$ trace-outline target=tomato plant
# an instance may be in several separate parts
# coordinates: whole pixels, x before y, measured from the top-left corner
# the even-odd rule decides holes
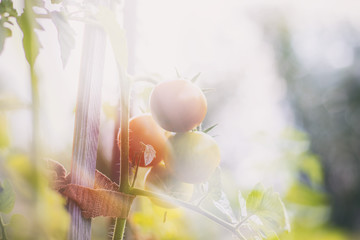
[[[166,131],[161,128],[154,120],[150,114],[144,114],[134,117],[129,120],[129,160],[133,165],[137,165],[137,164],[141,167],[149,167],[153,166],[157,164],[167,156],[168,146],[166,134]],[[120,133],[118,136],[119,146],[121,145]],[[145,156],[148,156],[149,159],[146,159]]]
[[[63,1],[25,0],[22,11],[17,12],[11,0],[1,0],[0,5],[0,34],[0,53],[3,48],[5,38],[11,37],[12,30],[17,28],[23,32],[23,50],[30,69],[28,78],[31,82],[31,110],[32,128],[30,157],[16,157],[7,140],[0,147],[9,149],[0,152],[2,158],[7,159],[3,164],[0,160],[0,171],[11,171],[3,176],[12,178],[18,185],[13,192],[7,181],[0,183],[0,221],[1,239],[7,239],[5,227],[14,233],[23,228],[24,224],[5,224],[1,213],[8,214],[14,206],[15,196],[20,196],[34,211],[29,212],[31,223],[29,229],[36,229],[29,237],[43,239],[65,238],[67,234],[69,239],[91,239],[91,219],[99,216],[116,217],[112,239],[117,240],[123,239],[133,199],[137,196],[149,197],[155,203],[166,207],[179,206],[189,209],[217,223],[241,239],[277,238],[276,233],[288,229],[287,216],[282,202],[278,195],[260,186],[250,193],[246,201],[240,194],[238,207],[243,212],[236,218],[227,198],[221,187],[220,181],[212,187],[209,178],[214,173],[220,162],[220,150],[215,140],[204,132],[189,132],[201,124],[207,112],[207,101],[201,89],[188,80],[177,80],[162,82],[155,87],[150,97],[150,109],[152,114],[142,114],[129,120],[130,110],[130,93],[131,85],[135,80],[128,73],[127,48],[125,32],[117,18],[118,1],[84,1],[83,5],[75,1]],[[61,167],[61,171],[57,172],[55,182],[64,184],[60,193],[67,196],[69,215],[65,211],[65,199],[48,187],[42,172],[42,161],[40,114],[40,81],[42,77],[35,66],[41,45],[36,30],[45,30],[39,23],[39,19],[51,19],[58,31],[62,62],[65,66],[75,40],[72,28],[68,20],[74,20],[84,23],[84,46],[80,68],[78,94],[74,130],[73,147],[70,174],[65,175],[65,168]],[[99,142],[102,81],[106,43],[106,33],[110,39],[118,72],[120,94],[119,99],[120,117],[116,119],[115,127],[121,125],[117,143],[120,149],[120,156],[113,154],[112,161],[118,163],[120,157],[120,181],[109,179],[103,174],[95,169]],[[139,169],[137,167],[130,185],[129,161],[133,166],[152,167],[145,178],[145,189],[137,188],[135,184]],[[197,189],[198,194],[189,200],[193,189]],[[47,225],[49,219],[60,220],[55,224]],[[26,192],[20,193],[21,189],[32,191],[33,195]],[[88,208],[96,205],[91,215]],[[169,132],[175,132],[169,138]],[[70,221],[70,230],[66,227]],[[207,208],[211,203],[212,209]]]
[[[207,110],[207,101],[201,89],[190,81],[184,80],[175,80],[171,81],[166,81],[159,84],[153,89],[150,99],[150,104],[151,112],[156,120],[162,128],[172,132],[186,132],[198,126],[204,120]]]
[[[219,164],[220,160],[220,150],[214,139],[210,136],[202,132],[189,132],[185,133],[178,133],[169,138],[171,145],[170,157],[166,158],[166,163],[178,179],[185,182],[192,183],[198,183],[207,180]]]

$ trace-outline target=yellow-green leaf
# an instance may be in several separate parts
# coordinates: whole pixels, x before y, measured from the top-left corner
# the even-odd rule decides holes
[[[1,183],[0,181],[0,212],[6,213],[10,213],[12,210],[14,206],[15,202],[15,193],[9,181],[5,180]]]
[[[255,188],[249,195],[246,202],[247,207],[248,221],[252,228],[258,232],[264,237],[267,238],[276,239],[277,237],[276,233],[279,233],[285,231],[290,231],[289,220],[286,212],[285,207],[278,193],[273,191],[272,189],[265,190],[263,186],[259,184]]]

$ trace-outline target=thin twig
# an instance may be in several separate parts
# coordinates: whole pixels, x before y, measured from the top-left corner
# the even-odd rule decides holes
[[[140,189],[135,188],[131,188],[129,191],[129,195],[130,194],[141,196],[145,196],[147,197],[159,199],[167,201],[179,206],[193,211],[209,219],[225,228],[231,232],[235,235],[240,239],[245,240],[244,236],[242,236],[242,234],[238,232],[234,224],[229,223],[202,209],[197,206],[181,200],[161,194],[156,193]]]
[[[129,99],[130,85],[123,66],[118,66],[121,92],[120,103],[120,136],[121,140],[120,147],[120,175],[119,180],[120,184],[119,187],[119,191],[127,194],[130,188],[129,179]],[[116,220],[113,238],[113,240],[122,240],[124,235],[124,231],[126,223],[126,219],[121,218],[117,218]]]
[[[0,239],[4,240],[7,240],[8,239],[7,236],[3,220],[1,214],[0,216],[0,227],[2,235],[1,234],[2,238]]]
[[[237,229],[244,223],[252,216],[254,215],[251,215],[253,214],[249,215],[239,222],[235,227],[235,229]]]
[[[138,155],[138,157],[136,163],[136,167],[133,179],[131,186],[133,188],[135,185],[136,179],[138,174],[139,164],[141,159],[141,155]]]
[[[71,21],[75,21],[84,23],[97,26],[101,26],[98,22],[90,18],[84,17],[69,16],[68,15],[67,20]],[[37,14],[34,16],[38,19],[51,19],[51,18],[50,14]]]
[[[204,194],[202,197],[201,197],[199,201],[196,205],[196,206],[200,207],[203,202],[208,196],[209,193]]]

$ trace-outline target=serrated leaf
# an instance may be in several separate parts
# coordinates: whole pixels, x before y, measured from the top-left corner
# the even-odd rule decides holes
[[[110,39],[111,44],[114,52],[115,58],[118,64],[123,70],[127,70],[128,60],[128,56],[126,36],[124,30],[117,21],[114,12],[107,8],[103,7],[99,7],[99,10],[96,18],[107,33]]]
[[[222,190],[220,198],[215,200],[213,198],[213,203],[216,208],[221,212],[233,223],[237,222],[233,211],[230,205],[230,203],[226,195]]]
[[[10,213],[12,210],[14,206],[15,202],[15,193],[9,181],[7,180],[5,180],[1,183],[0,181],[0,212],[6,213]]]
[[[11,0],[2,0],[0,3],[0,14],[8,13],[10,15],[8,16],[17,17],[17,12],[15,8],[14,10],[13,3]]]
[[[278,240],[278,236],[272,229],[267,226],[263,224],[259,217],[258,218],[256,215],[252,215],[245,224],[241,225],[239,229],[238,230],[241,234],[244,239],[249,240],[260,240],[264,239],[269,240]]]
[[[145,147],[144,154],[144,158],[145,166],[148,166],[153,160],[156,156],[156,152],[153,146],[148,144],[146,144]]]
[[[39,53],[39,49],[41,45],[35,32],[34,29],[38,29],[42,30],[42,27],[37,23],[35,18],[35,14],[32,8],[36,2],[34,4],[34,1],[28,0],[29,1],[25,1],[25,6],[23,14],[18,18],[17,17],[18,24],[20,27],[23,33],[23,44],[25,55],[26,58],[31,67],[33,67],[35,63],[35,61]]]
[[[63,67],[65,67],[71,52],[71,50],[73,50],[75,46],[75,32],[71,27],[65,15],[61,12],[54,11],[50,13],[51,18],[57,30],[58,34],[58,39],[60,47],[61,54],[61,58],[63,65]]]
[[[240,215],[239,213],[240,219],[240,221],[246,217],[247,217],[248,213],[247,215],[246,202],[246,201],[244,197],[242,195],[240,191],[238,193],[238,201],[240,208],[239,206]]]
[[[12,34],[11,30],[8,28],[3,26],[3,24],[4,22],[0,20],[0,54],[3,50],[5,41],[6,38],[11,36]]]
[[[249,216],[256,216],[261,223],[262,224],[257,223],[252,217],[250,219],[254,226],[252,227],[256,228],[268,237],[269,234],[277,233],[285,231],[290,231],[289,221],[287,215],[284,205],[278,193],[275,192],[271,189],[265,190],[263,186],[259,184],[255,188],[249,195],[246,201],[248,217]]]
[[[250,223],[246,223],[242,225],[241,225],[239,229],[238,230],[241,234],[245,240],[262,240],[263,238],[260,233],[253,228]]]
[[[264,187],[260,184],[258,184],[250,193],[247,198],[246,203],[249,210],[255,210],[259,208],[265,191]]]

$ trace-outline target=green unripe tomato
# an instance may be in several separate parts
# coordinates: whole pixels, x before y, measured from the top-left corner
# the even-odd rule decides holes
[[[220,160],[220,150],[214,139],[210,136],[202,132],[187,132],[185,133],[178,133],[169,138],[170,146],[170,154],[165,163],[177,178],[181,181],[194,184],[205,181],[212,175],[219,164]]]

